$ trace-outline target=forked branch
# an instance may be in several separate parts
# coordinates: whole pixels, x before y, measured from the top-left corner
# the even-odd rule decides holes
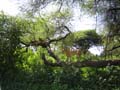
[[[50,61],[46,59],[46,57],[44,53],[42,55],[42,59],[45,65],[56,67],[62,67],[66,65],[68,66],[71,65],[69,66],[74,66],[79,68],[84,67],[100,67],[113,66],[111,65],[116,66],[120,66],[120,60],[106,60],[96,61],[98,60],[94,61],[88,60],[89,61],[85,61],[79,62],[81,61],[73,62],[69,62],[65,61],[64,63],[61,59],[60,61],[60,58],[56,55],[55,54],[51,49],[50,46],[51,43],[56,42],[63,40],[68,36],[69,36],[71,32],[70,31],[68,27],[66,26],[61,26],[64,27],[66,29],[68,33],[62,37],[51,39],[44,40],[40,39],[37,41],[35,40],[28,43],[21,42],[21,44],[25,45],[26,47],[33,46],[40,46],[44,48],[46,48],[46,49],[48,52],[50,57],[54,58],[55,62],[56,61],[55,63],[51,62]],[[120,46],[116,46],[118,47],[114,47],[110,50],[113,50],[120,47]]]
[[[44,48],[45,48],[49,47],[51,43],[56,42],[63,40],[68,36],[69,36],[71,32],[67,26],[60,26],[66,29],[64,30],[67,30],[68,33],[62,37],[50,39],[42,40],[43,39],[36,40],[30,41],[32,42],[26,43],[21,41],[21,44],[25,45],[26,47],[33,46],[40,46]]]

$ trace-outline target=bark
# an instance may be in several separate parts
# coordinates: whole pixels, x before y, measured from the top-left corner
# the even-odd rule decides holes
[[[120,60],[103,60],[99,61],[87,61],[81,62],[77,62],[74,64],[78,67],[100,67],[113,66],[120,66]]]
[[[45,40],[40,39],[38,40],[34,40],[30,42],[26,43],[22,41],[21,40],[21,44],[25,45],[26,47],[33,46],[40,46],[44,48],[46,48],[50,47],[50,44],[54,42],[58,42],[65,39],[66,38],[71,34],[71,32],[67,26],[60,26],[63,27],[68,33],[62,37],[55,38],[51,39],[50,38]]]
[[[76,62],[61,62],[57,63],[59,62],[54,63],[50,62],[46,59],[45,54],[42,55],[42,59],[44,62],[44,64],[49,66],[56,67],[70,66],[78,67],[76,68],[88,67],[92,67],[97,68],[109,66],[120,66],[120,60],[106,60],[97,61],[93,60],[95,61],[88,60],[90,61],[86,61],[78,62],[80,61]]]

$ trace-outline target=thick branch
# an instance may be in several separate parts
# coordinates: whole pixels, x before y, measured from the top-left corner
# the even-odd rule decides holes
[[[25,45],[26,47],[33,46],[40,46],[44,48],[47,48],[49,46],[49,42],[46,40],[44,40],[40,39],[39,41],[35,40],[28,43],[25,43],[21,41],[21,44]]]
[[[46,58],[44,52],[42,55],[42,60],[43,60],[45,65],[56,67],[59,67],[57,66],[61,67],[62,65],[62,63],[55,63],[49,62]]]
[[[120,60],[103,60],[99,61],[87,61],[72,63],[77,67],[100,67],[113,66],[120,66]]]
[[[68,62],[70,63],[65,62],[55,63],[49,62],[46,58],[44,53],[42,56],[42,60],[43,60],[45,65],[56,67],[62,67],[66,65],[69,66],[74,66],[79,68],[86,67],[96,67],[97,68],[109,66],[120,66],[120,60],[108,60],[94,61],[89,61],[75,62]]]
[[[64,39],[68,36],[69,36],[69,35],[71,32],[67,26],[61,26],[63,27],[69,32],[64,36],[59,38],[51,39],[44,40],[40,39],[38,40],[34,40],[28,43],[20,42],[27,47],[32,46],[40,46],[44,48],[45,48],[49,47],[51,43],[56,42],[57,42]]]

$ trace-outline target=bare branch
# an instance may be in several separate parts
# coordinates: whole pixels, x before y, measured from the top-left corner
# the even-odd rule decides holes
[[[45,40],[39,39],[39,41],[35,40],[28,43],[22,42],[21,40],[21,44],[25,45],[26,47],[33,46],[40,46],[44,48],[47,48],[49,45],[49,41]]]
[[[68,36],[69,36],[71,32],[67,26],[62,26],[69,32],[63,37],[62,37],[50,40],[49,43],[56,42],[64,39]]]
[[[99,60],[95,61],[87,61],[72,63],[77,67],[95,67],[99,68],[100,67],[113,66],[120,66],[120,60],[102,60],[98,61]]]

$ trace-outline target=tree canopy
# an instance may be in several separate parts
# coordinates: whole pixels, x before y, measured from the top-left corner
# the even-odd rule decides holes
[[[25,88],[22,90],[36,90],[40,89],[44,90],[52,88],[51,90],[89,90],[102,90],[100,89],[107,90],[120,90],[120,85],[119,87],[120,82],[119,78],[120,74],[118,73],[120,70],[120,39],[119,20],[120,0],[29,0],[24,3],[20,6],[22,15],[14,16],[5,15],[2,11],[0,14],[0,80],[1,78],[0,84],[3,88],[5,90],[11,89],[12,90],[17,86],[16,90],[20,90],[21,85]],[[71,23],[74,17],[74,9],[78,9],[82,16],[86,14],[91,17],[95,17],[96,22],[96,26],[93,30],[75,31]],[[103,52],[99,55],[93,55],[89,50],[92,46],[96,47],[99,46],[103,47]],[[10,81],[14,81],[12,86]],[[102,23],[103,28],[100,29]],[[51,8],[52,7],[51,11],[47,8]],[[8,85],[8,87],[5,86]]]

